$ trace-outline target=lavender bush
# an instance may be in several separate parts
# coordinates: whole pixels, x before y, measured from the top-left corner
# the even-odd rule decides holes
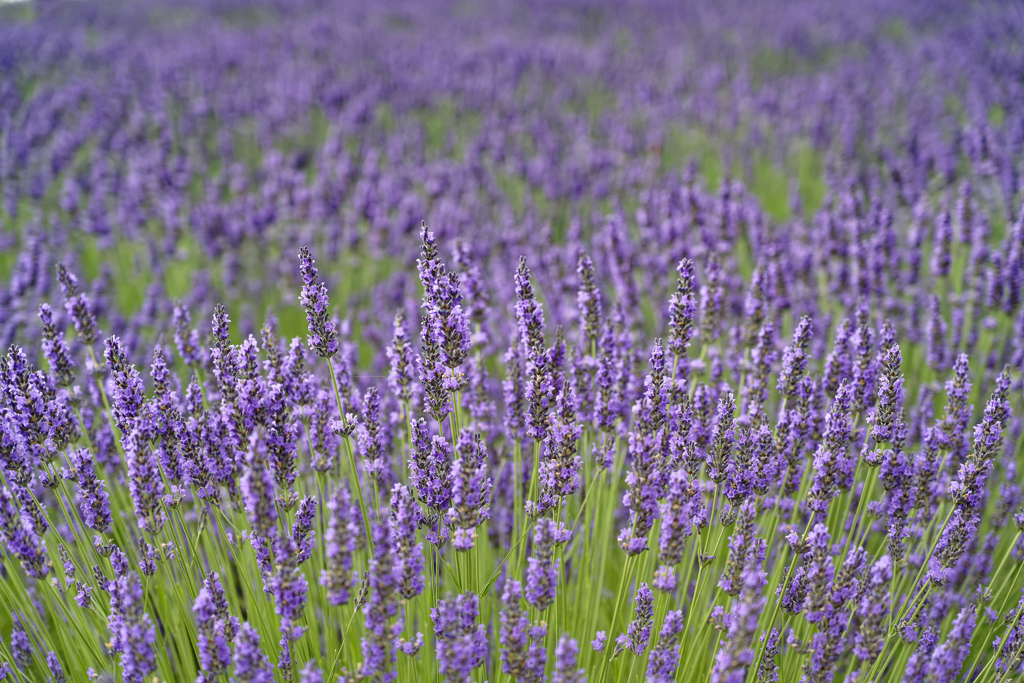
[[[0,680],[237,683],[368,681],[682,682],[877,681],[1000,683],[1024,678],[1024,462],[1024,195],[1024,15],[1016,5],[865,0],[747,3],[361,3],[208,0],[184,3],[33,3],[0,10],[0,529]]]

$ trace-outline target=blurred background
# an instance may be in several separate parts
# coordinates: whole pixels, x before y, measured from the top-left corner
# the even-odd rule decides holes
[[[465,2],[212,1],[24,3],[0,7],[0,345],[36,342],[35,310],[55,290],[54,263],[61,258],[88,283],[97,304],[134,353],[142,336],[166,332],[173,300],[181,300],[205,326],[215,301],[227,304],[239,334],[255,332],[271,310],[286,337],[303,333],[296,254],[303,243],[312,246],[344,317],[361,328],[361,362],[381,365],[394,309],[416,314],[418,228],[424,219],[448,252],[458,251],[485,271],[498,307],[512,302],[511,271],[521,253],[528,256],[555,325],[574,321],[576,252],[591,249],[599,273],[618,290],[627,324],[649,331],[660,328],[662,315],[649,302],[667,300],[678,258],[724,252],[727,272],[744,279],[761,259],[780,259],[798,275],[820,265],[835,276],[829,289],[847,307],[868,288],[846,264],[857,233],[925,240],[936,215],[957,210],[965,188],[992,239],[1002,238],[1019,189],[1024,18],[1020,4],[872,0],[796,2]],[[908,306],[908,335],[921,337],[912,317],[926,306]],[[737,279],[733,306],[743,306]]]

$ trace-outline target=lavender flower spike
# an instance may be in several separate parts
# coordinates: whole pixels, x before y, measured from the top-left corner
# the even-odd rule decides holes
[[[586,675],[584,670],[576,667],[579,654],[579,648],[577,641],[564,634],[557,643],[555,651],[555,669],[550,683],[586,683]]]
[[[431,617],[434,623],[434,630],[437,640],[437,654],[440,675],[447,681],[454,683],[468,682],[474,669],[483,664],[488,648],[488,644],[483,625],[476,624],[479,608],[479,599],[474,593],[465,593],[448,600],[439,600],[436,607],[431,609]]]
[[[310,251],[307,247],[302,247],[299,254],[300,268],[303,284],[299,299],[302,306],[305,309],[308,323],[308,341],[310,348],[322,358],[329,358],[335,355],[339,348],[335,324],[330,319],[330,305],[326,285],[317,279],[318,273]]]
[[[653,617],[653,593],[646,583],[642,583],[637,590],[634,605],[634,617],[628,625],[626,633],[621,634],[617,639],[617,644],[629,650],[635,655],[640,656],[646,648],[650,639]]]

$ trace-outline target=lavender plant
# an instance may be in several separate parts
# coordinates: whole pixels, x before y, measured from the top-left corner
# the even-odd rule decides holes
[[[750,7],[688,3],[480,5],[191,0],[185,5],[34,4],[0,12],[0,332],[0,680],[249,683],[432,681],[970,682],[1001,683],[1024,678],[1024,382],[1023,15],[1011,5],[821,0]]]

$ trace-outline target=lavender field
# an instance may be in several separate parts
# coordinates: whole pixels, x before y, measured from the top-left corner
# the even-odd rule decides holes
[[[707,683],[1024,681],[1024,4],[943,0],[672,0],[108,1],[0,5],[0,679],[22,683],[703,682]]]

